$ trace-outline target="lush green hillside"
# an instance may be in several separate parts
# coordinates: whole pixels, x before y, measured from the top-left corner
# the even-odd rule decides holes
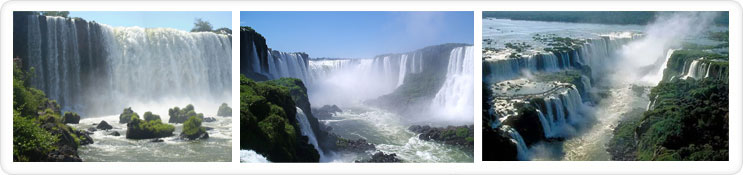
[[[253,150],[265,156],[269,160],[275,162],[319,162],[319,154],[312,145],[308,143],[308,138],[301,135],[300,127],[295,117],[297,112],[295,103],[290,93],[294,86],[287,87],[281,85],[293,81],[298,81],[300,80],[289,78],[284,78],[267,82],[255,82],[241,74],[240,85],[240,125],[241,129],[240,142],[240,148]]]
[[[729,86],[727,82],[719,79],[709,79],[697,80],[689,79],[687,80],[676,80],[668,82],[661,82],[657,87],[653,88],[650,97],[655,103],[651,109],[643,113],[640,119],[630,117],[620,122],[609,145],[609,151],[615,154],[614,159],[623,160],[631,159],[640,160],[728,160],[728,124],[729,120],[728,99]],[[614,150],[621,150],[622,154],[630,155],[616,155]]]
[[[29,87],[26,83],[28,79],[34,75],[30,75],[20,70],[20,62],[15,62],[13,76],[13,161],[82,161],[77,154],[77,148],[81,145],[90,144],[94,141],[83,131],[79,131],[63,123],[60,106],[56,101],[47,99],[45,93],[37,89]]]

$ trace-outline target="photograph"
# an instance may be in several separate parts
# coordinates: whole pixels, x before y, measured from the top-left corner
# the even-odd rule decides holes
[[[232,43],[232,12],[132,11],[13,11],[13,16],[13,162],[228,162],[232,160]]]
[[[241,11],[240,19],[240,163],[269,162],[391,163],[396,162],[427,163],[474,162],[474,51],[474,11],[410,11]]]
[[[544,11],[484,11],[482,15],[482,161],[540,160],[554,161],[729,161],[729,156],[729,33],[728,28],[729,16],[727,11]]]

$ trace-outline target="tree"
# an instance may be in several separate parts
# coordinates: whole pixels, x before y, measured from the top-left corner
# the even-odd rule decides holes
[[[196,18],[194,23],[194,27],[192,28],[191,32],[201,32],[212,31],[212,25],[207,21],[203,20],[200,18]]]
[[[220,28],[219,28],[214,31],[216,33],[222,34],[226,34],[228,35],[232,34],[232,30],[228,28],[224,27]]]

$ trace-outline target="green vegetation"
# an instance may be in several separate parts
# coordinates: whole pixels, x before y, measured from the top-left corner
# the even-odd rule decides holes
[[[721,32],[710,32],[706,35],[711,39],[716,41],[727,42],[725,43],[729,42],[729,31],[723,31]]]
[[[145,121],[148,121],[161,120],[160,116],[152,113],[153,112],[148,111],[146,112],[145,112],[143,116]]]
[[[80,161],[76,150],[82,144],[92,143],[92,140],[85,134],[75,130],[63,123],[63,119],[60,110],[60,106],[56,101],[47,99],[43,92],[35,88],[27,87],[26,83],[33,75],[20,70],[20,66],[18,62],[14,62],[13,73],[13,161]],[[79,121],[79,116],[75,113],[65,113],[72,119],[76,116]],[[54,154],[57,156],[49,156],[51,153],[60,150],[68,150],[68,151]],[[29,69],[33,71],[34,67]]]
[[[194,26],[191,30],[191,32],[211,32],[219,34],[231,35],[232,34],[232,30],[226,27],[219,28],[215,30],[210,22],[207,21],[200,18],[196,18],[195,20],[194,18]]]
[[[522,52],[526,50],[527,49],[531,48],[531,45],[529,45],[524,42],[520,43],[505,43],[505,47],[510,49],[514,49],[517,52]]]
[[[202,122],[202,119],[200,119],[195,116],[192,116],[184,123],[183,128],[181,135],[188,139],[193,140],[202,137],[205,133],[207,138],[209,134],[206,134],[206,128],[201,126]]]
[[[208,32],[212,31],[212,27],[213,28],[210,22],[201,19],[201,18],[198,18],[194,19],[194,26],[191,30],[191,32]]]
[[[132,107],[128,107],[127,109],[126,107],[120,115],[119,118],[119,123],[128,123],[130,122],[133,115],[137,115],[138,116],[136,113],[135,114],[131,108]]]
[[[158,138],[172,136],[175,129],[173,125],[162,123],[161,119],[156,119],[148,121],[142,120],[139,117],[135,112],[132,116],[131,114],[130,122],[127,125],[126,139],[143,139]]]
[[[296,119],[296,105],[290,92],[302,89],[296,84],[301,82],[301,80],[290,78],[285,78],[264,82],[256,82],[241,75],[240,84],[240,125],[241,129],[240,140],[240,148],[254,150],[259,153],[266,156],[270,161],[279,162],[315,162],[319,161],[319,155],[312,145],[308,144],[308,138],[301,135]],[[306,96],[306,92],[302,95]]]
[[[32,161],[41,157],[45,157],[47,153],[55,149],[56,149],[55,143],[59,140],[58,136],[52,134],[41,128],[39,124],[35,120],[21,117],[17,111],[14,111],[13,122],[13,157],[14,161]]]
[[[712,68],[709,72],[719,72],[721,75],[711,76],[709,77],[718,77],[716,78],[727,80],[729,72],[728,67],[728,56],[701,50],[687,49],[680,50],[674,51],[667,63],[667,67],[664,72],[663,81],[669,80],[674,76],[681,76],[684,72],[686,65],[691,63],[694,59],[705,58],[701,61],[711,63]]]
[[[217,116],[232,116],[232,110],[226,103],[222,103],[219,108],[217,114]]]
[[[651,101],[656,101],[654,106],[649,110],[643,113],[640,121],[631,119],[621,122],[611,143],[620,143],[612,149],[619,150],[628,150],[631,155],[623,157],[636,157],[636,160],[728,160],[728,124],[729,118],[728,101],[728,94],[729,86],[727,82],[719,79],[709,79],[697,80],[689,79],[687,80],[677,80],[662,82],[650,92]]]
[[[170,117],[168,123],[182,123],[186,121],[190,117],[194,116],[202,120],[203,120],[203,113],[196,113],[192,104],[188,104],[185,108],[181,109],[177,106],[169,109],[169,115]]]

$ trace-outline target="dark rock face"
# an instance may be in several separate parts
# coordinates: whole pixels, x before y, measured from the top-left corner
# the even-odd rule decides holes
[[[110,125],[104,120],[100,122],[96,127],[96,129],[105,130],[113,129],[114,128]]]
[[[203,120],[203,122],[214,122],[217,120],[213,117],[205,117]]]
[[[541,122],[535,108],[530,105],[527,105],[519,109],[519,116],[512,116],[507,119],[503,122],[504,125],[508,125],[517,130],[524,140],[525,144],[529,146],[540,141],[547,140],[545,136],[543,131]],[[533,101],[538,103],[541,101]]]
[[[463,126],[449,126],[445,128],[441,128],[426,126],[414,125],[408,128],[412,132],[420,134],[418,139],[430,141],[435,141],[451,145],[460,146],[468,149],[473,148],[474,144],[474,138],[473,125]]]
[[[320,108],[314,108],[312,109],[312,113],[317,119],[321,119],[323,120],[332,118],[334,113],[342,112],[342,111],[338,106],[334,105],[325,105]]]
[[[193,140],[208,139],[209,138],[209,134],[206,132],[203,132],[192,135],[187,135],[183,133],[180,134],[180,137],[183,139],[189,140]]]
[[[240,27],[240,42],[243,43],[240,48],[241,52],[240,57],[241,62],[240,63],[240,74],[244,75],[254,80],[261,81],[269,80],[265,75],[259,74],[260,70],[252,70],[252,65],[257,64],[263,70],[268,70],[268,59],[269,61],[268,55],[269,53],[265,38],[250,27]],[[257,54],[258,59],[253,59],[251,58]],[[258,63],[255,63],[254,60],[258,60]]]
[[[65,112],[64,114],[63,123],[68,124],[68,123],[77,124],[79,123],[80,117],[77,113],[71,112]]]
[[[107,134],[110,134],[108,135],[116,136],[120,136],[120,133],[118,131],[114,131]]]
[[[366,140],[362,139],[352,140],[340,138],[338,138],[336,142],[336,146],[338,150],[339,151],[343,151],[359,153],[363,153],[370,150],[374,150],[376,149],[374,144],[368,143]]]
[[[78,130],[74,133],[78,136],[79,140],[79,144],[81,145],[85,145],[92,144],[94,143],[93,139],[89,136],[90,133],[80,130]]]
[[[356,161],[356,163],[396,163],[401,162],[401,160],[397,158],[395,153],[389,154],[385,154],[382,152],[377,152],[369,159],[362,160],[360,161]]]
[[[483,140],[483,161],[513,161],[518,160],[518,152],[516,143],[512,142],[508,134],[498,129],[492,129],[489,127],[484,127],[482,136]]]

